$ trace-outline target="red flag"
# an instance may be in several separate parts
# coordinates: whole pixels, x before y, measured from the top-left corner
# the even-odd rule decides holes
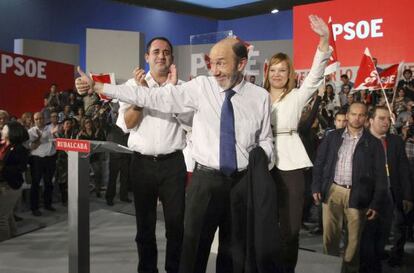
[[[115,84],[115,78],[114,73],[102,74],[93,74],[91,73],[90,75],[93,81],[103,83]],[[108,97],[101,94],[99,94],[100,99],[104,101],[109,101],[112,99]]]
[[[398,78],[398,73],[401,67],[402,63],[398,64],[395,64],[385,69],[380,73],[379,74],[384,89],[390,89],[394,88],[397,82]],[[381,87],[379,83],[378,83],[376,88],[374,89],[381,89]]]
[[[330,16],[329,18],[328,24],[329,30],[329,46],[332,51],[332,53],[330,58],[325,69],[324,75],[328,75],[333,73],[337,71],[339,68],[340,64],[338,61],[336,46],[335,39],[332,28],[332,21]]]
[[[369,89],[374,90],[377,85],[379,76],[375,66],[372,60],[372,58],[368,48],[366,48],[359,67],[354,86],[355,91],[356,90],[362,90]]]

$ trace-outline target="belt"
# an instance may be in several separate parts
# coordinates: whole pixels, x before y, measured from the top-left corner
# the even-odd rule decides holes
[[[138,152],[135,152],[134,154],[139,157],[150,160],[156,162],[163,161],[174,157],[180,154],[178,153],[181,153],[181,150],[177,150],[177,151],[167,154],[151,155],[145,155]]]
[[[292,129],[290,130],[285,130],[287,131],[283,130],[274,130],[273,133],[275,135],[290,135],[297,134],[297,130],[296,129]]]
[[[196,170],[213,175],[227,177],[236,178],[240,176],[245,174],[247,171],[247,169],[242,170],[240,171],[236,171],[232,174],[229,176],[227,176],[224,174],[219,170],[203,165],[197,162],[196,162],[194,170]]]
[[[338,186],[348,189],[351,189],[353,187],[351,185],[347,185],[339,184],[334,181],[333,183],[337,185]]]

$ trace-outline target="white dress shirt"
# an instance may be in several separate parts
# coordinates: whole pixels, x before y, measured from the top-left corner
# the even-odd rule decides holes
[[[172,153],[178,150],[183,150],[186,145],[186,133],[180,123],[175,114],[161,112],[153,109],[145,108],[142,111],[142,122],[134,128],[128,129],[126,126],[124,116],[126,111],[131,105],[131,104],[120,102],[119,115],[116,123],[125,133],[129,132],[128,147],[132,150],[145,155],[153,155],[153,156]],[[149,87],[160,87],[148,71],[145,78]],[[125,84],[125,86],[137,86],[134,79],[130,79]],[[193,113],[187,113],[183,116],[186,118],[190,118]]]
[[[51,156],[55,154],[56,152],[54,140],[54,137],[51,131],[52,131],[52,127],[51,125],[47,125],[41,130],[36,126],[33,127],[28,130],[29,138],[29,142],[31,143],[37,140],[39,136],[40,135],[41,135],[40,140],[40,145],[35,149],[31,151],[31,155],[41,157]]]
[[[225,96],[225,92],[218,84],[214,77],[200,76],[190,81],[176,86],[169,84],[159,88],[149,88],[124,85],[119,86],[104,84],[104,95],[132,104],[161,111],[167,113],[181,113],[193,110],[194,114],[191,140],[192,144],[192,157],[201,164],[219,170],[219,156],[220,122],[221,109]],[[244,80],[232,89],[237,93],[231,99],[234,110],[236,141],[237,165],[239,170],[246,168],[248,164],[248,152],[259,144],[271,159],[273,149],[270,122],[270,98],[268,92],[262,88],[247,82]]]
[[[321,84],[323,84],[325,66],[331,54],[331,51],[324,53],[318,49],[315,55],[311,69],[300,88],[294,89],[280,101],[276,101],[272,106],[271,121],[274,138],[275,158],[274,158],[276,167],[283,171],[299,169],[313,166],[307,154],[304,146],[297,132],[297,127],[304,107],[306,103]],[[289,135],[290,131],[295,131]]]

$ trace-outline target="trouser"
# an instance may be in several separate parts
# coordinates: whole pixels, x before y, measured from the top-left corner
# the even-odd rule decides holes
[[[342,268],[342,272],[347,272],[358,273],[359,267],[359,250],[360,240],[366,217],[365,215],[366,211],[365,208],[361,210],[349,207],[349,200],[351,189],[347,189],[339,186],[333,183],[330,188],[324,204],[323,202],[323,243],[324,253],[326,254],[339,256],[339,248],[344,217],[347,227],[347,232],[348,236],[343,259]]]
[[[21,195],[21,189],[16,190],[9,187],[5,182],[0,183],[0,242],[8,239],[12,237],[15,228],[14,223],[13,211],[16,204],[18,200]]]
[[[62,204],[66,204],[68,199],[68,164],[67,157],[60,155],[60,156],[57,161],[56,166],[56,175],[55,175],[57,183],[58,183],[60,192],[61,194],[61,200]]]
[[[229,273],[233,272],[231,247],[231,219],[230,192],[233,185],[239,181],[243,176],[237,176],[233,178],[225,176],[216,171],[217,173],[200,170],[196,168],[192,176],[192,181],[187,190],[183,247],[180,266],[180,273],[205,273],[211,246],[217,227],[219,230],[219,242],[216,263],[216,273]]]
[[[128,190],[129,176],[129,172],[131,157],[129,154],[118,154],[110,153],[109,170],[109,179],[105,198],[108,200],[113,200],[116,194],[116,182],[119,173],[120,179],[120,199],[123,200],[128,199]]]
[[[310,220],[312,205],[313,207],[313,199],[311,187],[312,183],[312,168],[310,168],[305,170],[304,171],[305,186],[304,199],[303,214],[302,219],[303,217],[302,222],[306,222]]]
[[[396,206],[394,210],[394,218],[392,227],[394,240],[392,242],[391,257],[398,260],[402,260],[404,253],[404,248],[407,238],[408,229],[412,228],[412,224],[414,217],[414,210],[407,214],[403,211],[402,207],[398,207]]]
[[[280,264],[290,269],[289,272],[294,272],[297,263],[299,243],[299,233],[301,226],[304,200],[305,184],[303,169],[284,171],[274,168],[271,172],[273,178],[276,184],[278,207],[278,213],[281,237],[281,257]]]
[[[135,240],[137,244],[139,261],[138,268],[138,273],[153,273],[158,272],[157,265],[157,247],[155,234],[157,215],[157,200],[160,199],[163,207],[167,243],[166,248],[165,267],[166,273],[176,273],[178,269],[182,243],[185,194],[186,168],[182,151],[170,154],[167,157],[159,158],[141,155],[136,152],[132,157],[130,173],[133,178],[133,187],[136,216],[137,233]]]
[[[386,244],[390,233],[393,215],[394,203],[390,193],[389,193],[382,206],[379,212],[379,216],[373,220],[367,221],[363,230],[360,246],[360,273],[381,273],[382,271],[381,259],[384,253]]]
[[[90,158],[90,165],[93,171],[93,178],[95,186],[95,191],[98,197],[100,195],[101,187],[102,189],[103,177],[103,157],[100,153],[99,155],[96,154],[92,156],[97,156],[93,158]]]
[[[55,172],[56,166],[56,157],[54,154],[53,156],[41,157],[36,156],[32,156],[30,160],[32,181],[31,188],[31,210],[33,211],[39,209],[39,192],[40,182],[43,177],[44,188],[44,192],[43,197],[44,201],[44,205],[46,208],[52,206],[53,185],[52,180]]]

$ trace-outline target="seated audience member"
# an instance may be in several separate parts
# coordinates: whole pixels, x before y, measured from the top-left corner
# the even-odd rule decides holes
[[[403,126],[410,122],[410,120],[412,120],[413,113],[413,109],[414,101],[408,101],[405,106],[405,110],[403,107],[403,111],[402,111],[398,114],[395,126],[397,130],[401,130]]]
[[[71,109],[71,107],[70,105],[66,105],[62,108],[64,109],[58,114],[58,122],[61,123],[66,119],[72,118],[74,117],[74,113]]]

